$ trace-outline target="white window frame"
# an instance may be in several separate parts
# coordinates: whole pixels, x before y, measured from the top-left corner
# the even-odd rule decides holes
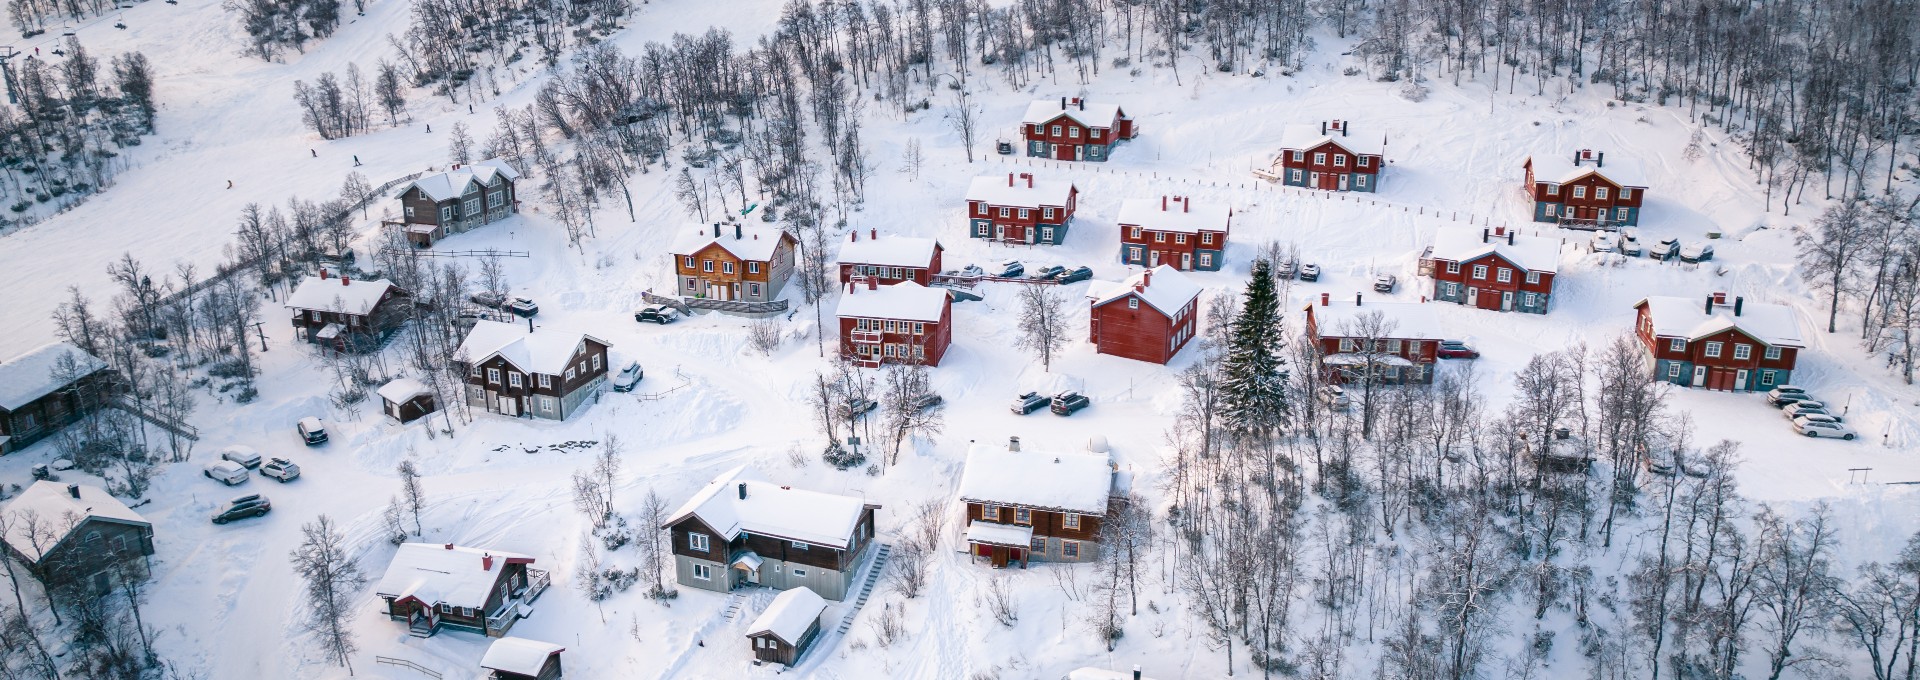
[[[1347,166],[1347,158],[1345,154],[1334,154],[1333,157],[1334,165],[1337,167],[1343,167]]]
[[[1327,154],[1323,152],[1318,152],[1314,154],[1313,165],[1326,165],[1326,158]]]
[[[1484,280],[1487,278],[1488,268],[1486,265],[1474,265],[1472,272],[1472,278],[1478,280]]]
[[[593,370],[599,370],[601,367],[601,355],[595,354],[590,356],[590,362]]]
[[[1457,274],[1461,271],[1459,262],[1455,261],[1449,261],[1446,264],[1445,272],[1451,274]]]
[[[1186,244],[1186,235],[1183,233],[1176,233],[1175,236],[1175,244]]]
[[[1669,351],[1676,352],[1684,352],[1686,349],[1686,340],[1681,338],[1672,338],[1669,343]]]
[[[1363,155],[1358,157],[1357,162],[1357,167],[1371,167],[1371,157]]]
[[[1291,152],[1292,156],[1292,161],[1297,162],[1303,162],[1305,152],[1302,150],[1295,150]],[[1296,170],[1296,179],[1298,174]]]
[[[687,547],[692,550],[703,552],[711,552],[711,547],[710,536],[706,534],[697,532],[689,532],[687,535]]]
[[[542,395],[540,398],[540,405],[543,411],[549,413],[553,413],[557,411],[557,402],[551,397]]]
[[[547,374],[537,374],[537,381],[540,388],[545,389],[551,389],[551,375]]]
[[[1777,360],[1781,358],[1783,354],[1782,350],[1778,347],[1768,346],[1763,352],[1763,358],[1767,360]]]
[[[1670,362],[1668,365],[1668,371],[1667,373],[1669,378],[1679,378],[1681,374],[1681,365],[1677,362]]]
[[[1131,310],[1137,310],[1139,307],[1139,299],[1131,296],[1128,300],[1128,308]]]
[[[691,571],[693,578],[704,581],[708,581],[712,580],[711,568],[709,565],[695,564],[691,566]]]
[[[1199,256],[1200,267],[1208,267],[1212,266],[1212,254],[1207,252],[1202,252]]]
[[[1595,187],[1595,196],[1596,200],[1604,200],[1608,198],[1609,194],[1609,187]]]
[[[1619,200],[1630,200],[1632,196],[1632,189],[1628,187],[1624,187],[1620,189]]]
[[[500,373],[498,368],[490,367],[486,369],[487,375],[487,382],[491,384],[500,384]]]
[[[1539,284],[1541,280],[1539,272],[1530,271],[1526,273],[1525,281],[1529,284]]]
[[[1365,174],[1354,174],[1354,182],[1356,187],[1366,187],[1369,175]]]
[[[1724,343],[1720,341],[1708,341],[1703,351],[1703,356],[1710,358],[1718,358],[1721,356]]]
[[[568,366],[565,375],[565,379],[569,381],[573,380],[577,375],[576,371],[573,366]]]
[[[1616,220],[1623,221],[1629,219],[1630,210],[1624,207],[1616,208]]]
[[[1502,267],[1497,270],[1496,275],[1496,280],[1501,283],[1510,283],[1512,280],[1512,270],[1508,268]]]
[[[1773,370],[1761,370],[1760,383],[1763,386],[1770,386],[1774,385],[1777,378],[1777,373]]]
[[[1751,359],[1752,354],[1750,345],[1742,343],[1735,343],[1733,359],[1742,361]]]
[[[507,374],[508,386],[514,388],[518,388],[522,386],[522,374],[518,372],[510,372]]]
[[[1573,188],[1572,197],[1578,199],[1584,199],[1586,196],[1586,187],[1583,185],[1578,185]]]
[[[1551,196],[1559,196],[1559,185],[1552,183],[1546,183],[1547,194]]]
[[[805,569],[795,568],[790,570],[793,577],[803,578],[807,576],[807,573]]]

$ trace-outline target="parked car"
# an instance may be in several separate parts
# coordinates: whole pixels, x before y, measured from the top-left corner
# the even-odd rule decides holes
[[[913,411],[923,411],[937,407],[944,403],[943,399],[939,394],[927,393],[916,397],[913,401]]]
[[[1793,426],[1795,431],[1806,436],[1816,438],[1820,437],[1839,438],[1845,440],[1856,439],[1857,433],[1844,423],[1836,422],[1831,422],[1825,419],[1810,419],[1805,417],[1793,419]]]
[[[613,389],[617,392],[631,392],[644,377],[644,370],[636,360],[635,362],[631,362],[618,373],[612,382]]]
[[[958,273],[963,276],[980,277],[987,275],[985,271],[981,266],[973,264],[968,264]]]
[[[327,442],[328,436],[323,423],[318,417],[309,416],[300,419],[297,423],[297,430],[304,442],[309,446]]]
[[[1093,271],[1088,267],[1084,266],[1080,266],[1066,272],[1057,279],[1058,283],[1064,285],[1089,280],[1093,277]]]
[[[1611,232],[1596,232],[1591,238],[1589,245],[1590,252],[1597,253],[1608,253],[1618,251],[1619,239],[1617,235]]]
[[[1803,413],[1828,413],[1825,403],[1812,399],[1806,399],[1786,404],[1782,408],[1783,415],[1790,419],[1797,417]]]
[[[1674,257],[1681,251],[1681,243],[1676,238],[1667,238],[1659,241],[1648,249],[1648,257],[1661,260],[1666,260]]]
[[[1026,415],[1049,406],[1051,401],[1049,397],[1043,396],[1036,392],[1027,392],[1018,396],[1012,401],[1011,410],[1015,415]]]
[[[996,142],[996,150],[999,155],[1010,155],[1014,153],[1014,147],[1010,141],[1002,140]]]
[[[473,303],[489,308],[496,309],[500,308],[506,303],[506,297],[504,294],[491,291],[483,291],[472,294],[469,299]]]
[[[1323,386],[1319,395],[1320,400],[1328,406],[1337,410],[1345,410],[1350,404],[1350,400],[1341,386],[1328,384]]]
[[[1624,255],[1635,257],[1642,255],[1643,245],[1639,240],[1638,228],[1628,227],[1620,230],[1619,234],[1618,251]]]
[[[947,290],[950,300],[957,303],[960,302],[981,301],[985,298],[977,293],[963,289],[953,288],[948,288]]]
[[[507,303],[506,309],[515,314],[524,317],[532,317],[538,314],[539,308],[537,304],[529,298],[521,297],[515,297]]]
[[[1297,266],[1297,262],[1290,260],[1283,260],[1273,267],[1272,274],[1279,279],[1290,280],[1295,277]]]
[[[1768,404],[1778,407],[1782,407],[1793,402],[1813,399],[1803,388],[1792,385],[1779,385],[1767,393]]]
[[[1712,245],[1702,242],[1696,242],[1682,248],[1679,252],[1679,257],[1683,262],[1694,263],[1703,262],[1713,259],[1714,249]]]
[[[656,304],[650,304],[636,311],[634,315],[635,322],[650,322],[663,325],[672,323],[680,319],[679,311],[675,308],[666,305]]]
[[[1085,408],[1090,405],[1090,400],[1085,396],[1075,391],[1068,391],[1055,394],[1051,400],[1050,409],[1054,414],[1062,416],[1069,416],[1076,412]]]
[[[1025,274],[1025,268],[1023,264],[1016,260],[1008,260],[1000,265],[1000,272],[995,276],[1003,278],[1017,278]]]
[[[857,418],[872,411],[877,407],[877,403],[870,399],[862,398],[853,398],[841,406],[841,416],[850,420]]]
[[[1797,416],[1796,419],[1803,419],[1811,421],[1817,421],[1837,423],[1841,423],[1845,420],[1840,416],[1828,413],[1814,413],[1810,412]]]
[[[456,312],[456,319],[493,320],[499,320],[499,315],[490,309],[483,307],[464,307]]]
[[[229,486],[233,486],[246,481],[249,477],[248,469],[244,466],[228,460],[222,460],[208,464],[203,470],[203,475],[210,479],[221,482]]]
[[[1061,266],[1055,265],[1040,268],[1029,275],[1029,278],[1037,280],[1051,280],[1065,274],[1066,270]]]
[[[260,468],[260,474],[264,477],[275,479],[282,483],[289,482],[299,477],[301,473],[299,466],[286,458],[274,457]]]
[[[1321,272],[1319,267],[1314,264],[1305,264],[1300,266],[1299,273],[1300,280],[1310,282],[1317,282]]]
[[[217,524],[224,524],[236,520],[262,516],[271,512],[271,503],[265,496],[254,494],[231,499],[226,507],[212,517],[212,523]]]
[[[1452,359],[1456,358],[1463,359],[1476,359],[1480,356],[1479,352],[1463,341],[1455,340],[1442,340],[1437,351],[1437,357]]]
[[[1392,293],[1397,286],[1397,276],[1390,274],[1382,274],[1375,277],[1373,287],[1376,292],[1385,293]]]
[[[232,445],[223,449],[220,456],[222,460],[230,461],[247,468],[256,468],[261,465],[262,457],[255,449],[242,445]]]

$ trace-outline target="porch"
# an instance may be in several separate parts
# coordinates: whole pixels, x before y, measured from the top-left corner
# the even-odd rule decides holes
[[[1022,569],[1028,567],[1033,539],[1033,528],[1029,526],[1003,524],[981,521],[974,521],[968,525],[965,535],[971,557],[984,558],[995,568],[1005,568],[1016,561]]]

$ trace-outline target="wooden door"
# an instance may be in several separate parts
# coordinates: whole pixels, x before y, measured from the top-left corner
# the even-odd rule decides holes
[[[1068,161],[1074,160],[1074,149],[1076,145],[1067,144],[1069,145],[1053,144],[1053,157],[1055,160]]]

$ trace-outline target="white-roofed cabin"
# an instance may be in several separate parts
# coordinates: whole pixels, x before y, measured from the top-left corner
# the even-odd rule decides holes
[[[1006,243],[1059,245],[1065,241],[1077,204],[1077,187],[1069,181],[1038,180],[1030,173],[1008,173],[1004,179],[997,176],[976,177],[970,184],[966,197],[969,223],[968,232],[971,237]]]
[[[1116,471],[1109,457],[1101,455],[1023,451],[1018,437],[1010,437],[1005,445],[977,443],[970,448],[957,495],[966,506],[965,533],[969,554],[1001,569],[1015,563],[1024,568],[1032,561],[1089,562],[1098,556],[1100,528],[1119,502]]]
[[[761,303],[776,300],[794,269],[797,242],[791,234],[778,227],[736,223],[689,225],[683,228],[668,249],[674,268],[677,294],[692,302],[703,300]]]
[[[1303,316],[1305,333],[1318,349],[1321,373],[1329,383],[1340,384],[1359,382],[1370,377],[1372,384],[1429,384],[1433,381],[1440,343],[1444,339],[1436,303],[1365,302],[1359,293],[1351,300],[1333,300],[1330,294],[1322,293],[1317,304],[1305,306]]]
[[[872,553],[877,505],[856,497],[803,490],[748,478],[746,467],[728,470],[702,488],[668,518],[662,528],[669,531],[679,585],[724,593],[739,587],[763,586],[781,590],[806,587],[825,599],[844,600],[855,577]]]
[[[1109,159],[1114,145],[1138,135],[1134,121],[1116,104],[1092,104],[1084,98],[1062,96],[1056,104],[1052,99],[1032,102],[1024,115],[1021,128],[1027,156],[1065,161],[1105,161]]]
[[[935,239],[889,235],[882,238],[875,229],[870,229],[866,238],[856,229],[851,232],[849,242],[841,247],[838,259],[839,279],[841,283],[849,283],[856,275],[876,279],[883,285],[911,281],[924,286],[932,284],[931,276],[941,272],[944,247]]]
[[[434,240],[502,219],[517,212],[518,202],[515,196],[515,182],[521,174],[502,159],[489,159],[466,165],[454,165],[446,171],[424,176],[409,183],[397,194],[402,210],[402,225],[406,225],[409,241],[420,247],[430,247]]]
[[[502,637],[518,619],[531,614],[531,604],[550,583],[547,572],[529,567],[536,560],[527,555],[447,544],[404,543],[398,549],[374,590],[390,620],[407,621],[410,635],[427,638],[444,627]]]
[[[1385,135],[1353,135],[1353,122],[1345,120],[1329,120],[1316,125],[1296,124],[1283,127],[1280,153],[1267,177],[1277,176],[1284,185],[1331,191],[1375,192],[1378,188],[1380,175],[1384,167]]]
[[[605,384],[610,362],[610,343],[590,335],[556,329],[536,331],[530,318],[526,325],[480,320],[471,328],[454,357],[469,367],[466,380],[466,401],[470,405],[507,416],[564,420],[576,412]]]
[[[952,327],[951,300],[945,288],[930,288],[911,281],[881,287],[876,279],[857,277],[848,284],[835,312],[839,325],[841,354],[862,367],[876,368],[883,364],[898,364],[938,366],[951,343]]]
[[[56,341],[0,363],[0,455],[21,449],[92,412],[124,388],[120,376],[102,360],[69,343]]]
[[[1119,283],[1094,282],[1086,289],[1089,300],[1089,340],[1099,353],[1166,365],[1196,335],[1200,287],[1171,266],[1163,265],[1138,273]]]
[[[1469,227],[1443,227],[1438,230],[1433,247],[1419,267],[1434,280],[1433,299],[1494,311],[1514,311],[1545,314],[1550,307],[1561,245],[1557,237],[1521,234],[1506,227],[1477,228]]]
[[[1609,166],[1605,153],[1585,148],[1567,154],[1534,154],[1524,162],[1528,195],[1535,203],[1534,222],[1559,224],[1571,228],[1597,229],[1636,226],[1647,186],[1643,170],[1638,162],[1617,158]]]
[[[1656,380],[1686,386],[1725,391],[1765,391],[1790,382],[1799,351],[1805,347],[1793,309],[1783,304],[1746,303],[1742,297],[1729,298],[1723,291],[1701,298],[1651,296],[1636,303],[1636,334],[1647,348]]]
[[[318,276],[305,277],[283,305],[292,312],[291,322],[299,339],[331,348],[335,351],[362,353],[376,350],[406,321],[411,300],[409,292],[385,280],[364,281],[335,275],[322,268]]]
[[[559,680],[564,676],[560,655],[566,650],[562,646],[550,643],[522,638],[508,636],[495,639],[481,659],[480,666],[491,672],[485,680]]]
[[[793,667],[819,637],[821,616],[827,606],[826,601],[808,588],[794,588],[781,593],[768,606],[749,626],[747,635],[754,653],[756,663],[777,663],[789,667]]]
[[[118,584],[115,567],[129,567],[128,576],[145,578],[147,557],[154,554],[154,526],[105,490],[98,487],[42,480],[35,482],[10,501],[0,512],[7,552],[31,574],[50,588],[70,585],[89,595],[109,594]]]

